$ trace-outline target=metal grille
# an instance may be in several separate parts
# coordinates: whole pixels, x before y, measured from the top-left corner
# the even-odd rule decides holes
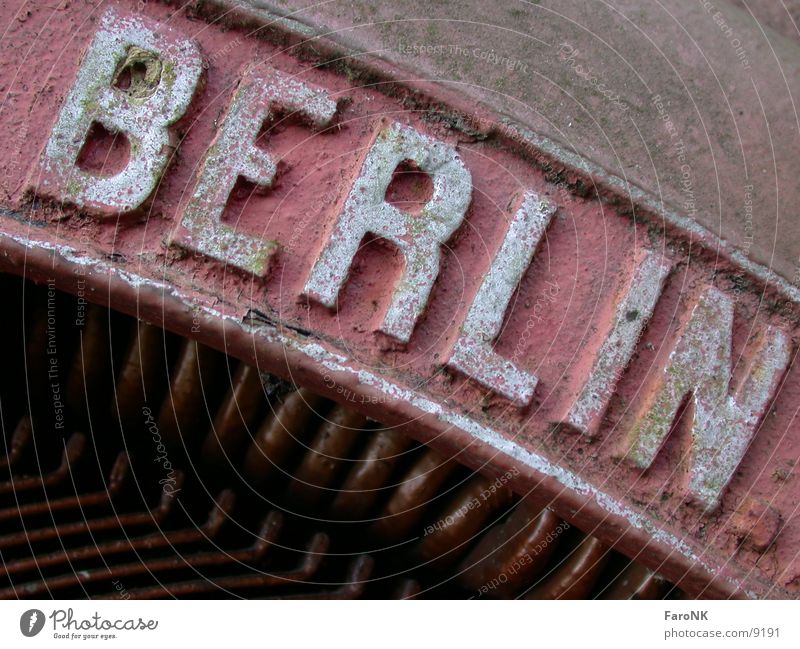
[[[4,445],[0,449],[0,597],[190,598],[195,597],[296,597],[311,598],[410,597],[655,598],[684,596],[666,581],[559,519],[536,492],[521,498],[511,493],[502,476],[482,476],[412,440],[405,429],[386,427],[350,408],[334,403],[195,342],[96,305],[86,304],[49,286],[3,275],[1,288],[13,317],[2,318],[5,364],[0,391]]]

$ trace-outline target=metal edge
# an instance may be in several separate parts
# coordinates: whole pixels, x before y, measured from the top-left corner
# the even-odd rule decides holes
[[[690,218],[681,215],[677,207],[643,187],[613,173],[577,152],[549,138],[536,133],[515,119],[481,102],[478,109],[474,100],[466,100],[439,82],[418,79],[414,71],[367,53],[361,52],[339,33],[325,30],[298,19],[297,12],[287,12],[267,0],[248,0],[244,3],[233,0],[194,0],[193,6],[201,11],[208,6],[226,11],[225,19],[252,21],[289,39],[286,49],[297,48],[310,54],[333,56],[341,63],[410,90],[422,105],[439,106],[445,104],[458,114],[464,124],[479,124],[482,136],[499,138],[505,145],[528,158],[540,167],[557,168],[582,180],[584,186],[592,186],[600,200],[613,205],[631,205],[633,217],[662,226],[667,224],[671,237],[685,239],[738,267],[771,294],[800,306],[800,288],[768,267],[750,259],[746,252],[732,245]],[[270,33],[262,32],[269,41]]]
[[[420,425],[414,432],[420,440],[459,457],[469,467],[485,471],[524,468],[513,486],[523,494],[535,487],[553,496],[552,508],[563,518],[677,582],[688,593],[705,597],[781,597],[774,585],[754,579],[752,574],[717,575],[719,566],[691,553],[683,540],[654,527],[648,518],[611,499],[575,475],[526,450],[503,435],[409,392],[418,403],[397,402],[387,423],[403,423],[413,417]],[[669,223],[676,233],[739,266],[770,291],[795,303],[800,302],[799,289],[701,226],[669,209],[654,195],[556,143],[483,106],[476,111],[474,103],[468,109],[464,99],[435,82],[403,80],[402,86],[412,92],[422,105],[447,106],[463,116],[480,114],[478,123],[486,137],[494,135],[514,149],[532,147],[541,155],[534,158],[538,166],[557,165],[567,172],[590,180],[601,200],[614,204],[630,203],[643,215]],[[81,256],[74,248],[2,234],[1,269],[40,280],[74,273],[79,267],[93,293],[88,298],[160,325],[182,335],[190,335],[197,317],[192,301],[171,286],[127,272],[115,266]],[[320,368],[342,373],[336,381],[369,402],[370,397],[387,395],[376,386],[385,379],[373,376],[373,386],[361,382],[365,375],[345,366],[344,360],[318,346],[320,353],[309,354],[298,347],[304,342],[273,329],[251,327],[204,306],[203,335],[191,335],[202,342],[308,386],[336,400],[357,406],[329,388],[321,378]],[[310,48],[317,56],[321,50],[371,74],[391,80],[403,79],[402,68],[360,53],[300,22],[259,8],[258,13],[230,0],[199,0],[196,5],[212,5],[244,15],[240,19],[265,21],[269,28],[294,41],[290,47]],[[60,286],[65,291],[77,293],[75,286]],[[508,136],[509,128],[519,136]],[[24,215],[14,215],[25,223]]]
[[[370,415],[369,401],[393,399],[386,411],[386,425],[406,425],[413,420],[409,434],[475,470],[498,475],[515,469],[520,473],[510,482],[513,489],[522,496],[535,491],[548,497],[550,508],[573,525],[665,576],[691,595],[707,598],[787,597],[774,586],[732,568],[716,565],[716,561],[694,553],[686,541],[658,527],[648,517],[620,503],[575,474],[526,449],[504,435],[392,382],[348,364],[346,359],[320,346],[269,326],[254,327],[208,306],[199,306],[172,285],[129,272],[120,266],[88,257],[69,246],[7,234],[0,234],[0,269],[41,281],[53,278],[75,277],[85,283],[81,291],[89,301],[98,302],[208,345]],[[57,282],[58,289],[77,294],[77,282]],[[331,388],[330,377],[336,376]]]

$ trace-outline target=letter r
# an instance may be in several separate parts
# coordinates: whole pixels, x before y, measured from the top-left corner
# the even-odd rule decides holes
[[[453,147],[422,134],[410,127],[392,123],[381,129],[367,153],[358,176],[345,202],[341,213],[328,241],[320,253],[303,290],[304,294],[329,308],[335,307],[338,295],[347,278],[352,261],[364,236],[369,233],[382,237],[397,246],[405,258],[405,269],[379,330],[402,342],[408,342],[418,318],[424,310],[439,269],[441,245],[445,243],[461,223],[471,200],[472,184],[471,175]],[[395,169],[405,161],[410,161],[433,178],[433,195],[417,216],[399,210],[384,199]]]

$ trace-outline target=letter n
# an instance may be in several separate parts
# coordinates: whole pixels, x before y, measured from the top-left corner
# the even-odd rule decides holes
[[[649,468],[673,427],[678,413],[689,396],[687,412],[691,431],[690,465],[688,495],[708,511],[715,509],[723,492],[741,461],[776,390],[790,359],[790,345],[788,336],[770,325],[749,345],[750,353],[736,360],[743,365],[735,374],[741,379],[733,386],[732,356],[733,304],[730,298],[714,288],[708,288],[695,305],[675,347],[654,385],[643,388],[652,395],[640,410],[628,439],[626,459],[641,469]]]

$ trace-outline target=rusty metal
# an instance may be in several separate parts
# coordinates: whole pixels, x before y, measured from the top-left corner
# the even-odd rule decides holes
[[[136,331],[116,382],[114,391],[115,409],[123,420],[136,415],[140,406],[147,398],[146,389],[157,390],[164,373],[159,371],[159,359],[164,358],[165,350],[163,333],[160,329],[139,321],[136,326]]]
[[[297,390],[277,402],[272,412],[257,429],[253,442],[248,449],[244,457],[243,471],[248,478],[256,483],[267,481],[271,477],[285,473],[284,467],[291,453],[303,445],[310,432],[310,424],[315,417],[316,410],[324,404],[323,398],[305,390]]]
[[[23,453],[26,447],[31,442],[31,430],[30,421],[27,417],[20,420],[18,424],[14,429],[10,442],[7,447],[6,454],[0,457],[0,468],[5,469],[13,469],[15,465],[19,460]]]
[[[438,514],[440,524],[434,526],[430,533],[426,527],[426,533],[420,544],[420,556],[426,561],[437,559],[448,563],[455,562],[477,536],[484,531],[495,515],[510,504],[512,500],[512,493],[508,487],[493,488],[493,481],[489,478],[477,477],[472,479],[458,490],[446,507],[440,510]]]
[[[586,537],[574,551],[564,560],[562,565],[554,570],[554,574],[542,584],[536,586],[529,592],[524,595],[526,599],[583,599],[587,597],[595,585],[609,557],[608,548],[595,538]]]
[[[358,437],[364,437],[368,419],[359,413],[341,406],[336,406],[326,414],[325,420],[312,440],[298,467],[294,471],[292,481],[288,488],[291,496],[296,502],[310,506],[314,505],[328,493],[332,492],[336,493],[339,489],[331,489],[340,474],[348,468],[349,453]]]
[[[194,571],[211,566],[232,566],[239,564],[254,568],[264,557],[271,544],[277,536],[280,525],[277,514],[272,513],[266,520],[252,546],[239,550],[217,551],[198,553],[185,552],[169,557],[137,561],[133,563],[115,563],[111,569],[106,568],[84,571],[78,571],[41,581],[19,585],[9,592],[0,591],[0,598],[14,595],[28,597],[42,596],[54,590],[59,590],[79,586],[83,587],[91,583],[107,581],[111,572],[116,580],[129,579],[144,575],[153,577],[160,580],[165,578],[161,575],[187,569]]]
[[[462,562],[459,571],[463,583],[475,592],[481,594],[493,594],[498,597],[510,597],[519,593],[550,565],[550,560],[556,551],[561,540],[560,535],[563,522],[550,510],[523,500],[505,521],[491,529]]]
[[[346,575],[345,583],[338,589],[321,592],[304,594],[300,598],[305,599],[314,599],[337,600],[357,599],[362,596],[371,574],[374,562],[370,556],[358,556],[352,563]],[[403,584],[398,593],[398,599],[408,598],[408,594],[414,589],[413,581],[411,584]],[[288,595],[286,599],[292,599]]]
[[[0,509],[0,522],[18,517],[22,519],[46,513],[67,510],[81,510],[103,504],[113,500],[115,496],[119,494],[128,475],[128,456],[121,452],[114,465],[106,488],[101,491],[56,499],[49,499],[44,502],[22,504],[15,507]],[[13,482],[14,491],[18,490],[19,481]]]
[[[616,581],[603,592],[602,597],[606,599],[658,599],[662,597],[669,587],[662,578],[640,564],[632,564],[621,573]]]
[[[387,489],[391,488],[390,480],[396,466],[406,456],[414,441],[398,430],[372,430],[366,446],[351,468],[331,505],[331,512],[341,517],[363,518]]]
[[[419,525],[432,501],[440,495],[442,485],[457,469],[458,465],[454,460],[446,458],[434,451],[429,450],[424,453],[403,476],[385,504],[381,509],[380,515],[373,525],[377,534],[393,541],[398,541],[407,538],[413,528]]]
[[[560,520],[587,532],[560,571],[530,592],[562,597],[595,592],[610,547],[636,558],[694,595],[783,597],[800,588],[794,467],[793,406],[799,374],[794,365],[800,295],[782,259],[780,277],[764,264],[764,249],[745,250],[721,239],[694,194],[681,211],[576,154],[526,124],[429,83],[405,81],[394,64],[358,57],[284,19],[261,31],[270,14],[249,2],[199,1],[178,10],[153,2],[135,12],[122,1],[83,21],[84,8],[70,5],[62,18],[81,26],[57,53],[35,39],[28,54],[45,62],[22,76],[6,68],[9,88],[25,77],[26,89],[8,94],[17,113],[0,113],[2,132],[13,133],[21,116],[48,127],[29,132],[4,181],[1,267],[47,285],[27,294],[21,310],[33,325],[22,329],[24,385],[8,385],[3,415],[11,428],[28,415],[35,435],[7,457],[13,476],[0,495],[56,490],[56,503],[79,475],[68,455],[50,464],[63,447],[83,461],[102,458],[101,484],[120,449],[157,450],[153,467],[129,458],[137,483],[167,485],[157,507],[146,497],[119,516],[121,529],[155,515],[159,526],[175,512],[164,499],[198,480],[221,489],[245,485],[263,500],[293,499],[306,509],[368,526],[368,537],[406,544],[443,512],[446,523],[414,547],[431,565],[459,561],[512,492],[548,506]],[[351,452],[375,459],[395,445],[371,424],[363,436],[363,415],[429,446],[401,445],[383,468],[350,472]],[[113,529],[113,516],[31,531],[37,542]],[[459,516],[470,493],[500,479],[502,490],[468,517]],[[647,114],[674,134],[671,102],[656,94],[647,98]],[[681,140],[675,154],[686,188],[697,152]],[[47,24],[40,9],[19,32],[41,35]],[[365,485],[370,494],[355,506],[340,484]],[[742,198],[747,209],[765,185],[754,180]],[[224,354],[202,354],[179,336],[192,338]],[[30,447],[41,467],[17,472]],[[65,305],[73,316],[57,331],[51,323]],[[332,400],[345,408],[333,411],[334,424],[322,431]],[[100,494],[95,483],[80,492],[92,502]],[[467,477],[465,467],[484,473],[489,483]],[[416,181],[397,176],[407,167]],[[59,292],[77,294],[77,305]]]
[[[262,390],[259,372],[256,368],[241,364],[231,379],[229,391],[203,443],[202,454],[207,462],[218,467],[229,465],[247,438],[247,432],[254,422],[262,402],[261,398]]]
[[[4,565],[1,572],[3,576],[11,576],[18,573],[29,573],[35,570],[62,565],[73,566],[78,562],[98,558],[110,558],[116,555],[131,552],[137,555],[146,551],[169,548],[176,549],[205,540],[214,540],[231,511],[233,496],[232,492],[225,492],[212,510],[206,523],[190,529],[164,532],[95,544],[33,557],[26,559],[17,559]]]
[[[182,344],[178,361],[162,407],[158,419],[158,427],[165,440],[174,448],[179,448],[190,441],[197,438],[205,410],[204,405],[211,397],[206,390],[207,379],[220,369],[221,355],[207,347],[186,339]]]
[[[421,587],[419,583],[412,579],[407,579],[400,583],[400,585],[392,592],[392,599],[412,599],[419,595],[421,591]]]
[[[617,570],[588,579],[579,568],[588,562],[580,548],[592,539],[571,530],[574,555],[557,554],[562,532],[569,527],[549,509],[514,497],[504,480],[476,475],[415,442],[399,430],[384,429],[354,410],[334,404],[306,390],[295,391],[265,375],[258,376],[259,390],[246,388],[250,374],[235,360],[214,354],[193,342],[174,338],[157,328],[124,319],[116,327],[126,335],[117,342],[124,349],[115,382],[123,396],[110,394],[110,406],[89,403],[88,420],[118,422],[129,450],[88,460],[85,436],[71,435],[51,479],[29,476],[33,420],[23,416],[10,433],[4,465],[10,476],[0,520],[21,530],[0,538],[5,560],[0,573],[0,598],[70,595],[136,598],[226,596],[344,599],[377,595],[402,598],[426,597],[451,574],[449,596],[484,597],[517,597],[536,587],[566,596],[658,597],[670,594],[671,585],[625,561]],[[208,430],[192,412],[193,424],[184,428],[174,414],[186,411],[181,399],[200,392],[214,410],[203,415],[221,431],[264,431],[283,440],[280,461],[266,486],[261,474],[243,490],[238,486],[223,487],[203,516],[185,518],[208,498],[203,483],[216,479],[236,485],[235,473],[201,462]],[[181,433],[167,444],[176,459],[174,490],[162,492],[156,509],[140,510],[152,496],[141,492],[149,468],[140,455],[154,440],[143,410],[168,414],[158,421],[174,420]],[[279,490],[284,514],[250,501],[253,488],[265,495]],[[240,460],[265,448],[263,435],[253,435],[247,452],[238,441]],[[218,372],[207,372],[209,359],[234,379],[231,390],[221,390]],[[320,531],[339,520],[358,526],[358,532]],[[105,464],[109,467],[101,490],[83,490],[97,482],[93,475]],[[622,560],[617,553],[604,549],[596,565]],[[96,391],[103,376],[95,373],[84,384],[85,391]],[[310,527],[290,511],[316,514]],[[388,552],[379,538],[386,537],[403,549]],[[110,322],[113,314],[95,311],[97,322]],[[558,571],[559,562],[571,566],[578,561],[567,577]],[[388,513],[402,525],[380,525]],[[185,466],[201,473],[191,479],[183,476]],[[154,369],[168,358],[165,377]],[[376,534],[374,544],[366,548],[363,541]],[[535,552],[536,562],[523,560]]]
[[[87,443],[84,435],[77,433],[69,437],[64,447],[61,461],[56,469],[36,476],[27,476],[16,479],[12,478],[7,481],[0,483],[0,495],[11,494],[18,494],[24,491],[52,487],[64,483],[70,475],[73,465],[81,458]]]
[[[170,495],[164,494],[156,507],[149,511],[140,513],[128,513],[98,518],[93,518],[83,521],[58,525],[54,527],[23,531],[0,536],[0,548],[7,548],[48,541],[60,541],[68,537],[86,534],[93,535],[102,532],[118,529],[126,533],[141,527],[157,527],[161,525],[169,514],[174,501]]]
[[[254,570],[249,574],[231,577],[225,577],[215,580],[195,580],[179,582],[165,587],[161,586],[147,589],[137,589],[129,591],[132,599],[150,599],[168,596],[177,597],[229,591],[238,592],[249,590],[306,583],[312,578],[319,567],[329,543],[327,536],[321,533],[313,536],[305,550],[297,566],[284,571],[267,573]]]

